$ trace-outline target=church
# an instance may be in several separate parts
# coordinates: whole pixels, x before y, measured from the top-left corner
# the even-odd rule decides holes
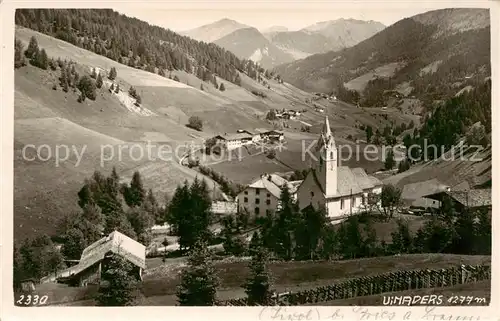
[[[304,208],[311,205],[315,208],[325,208],[328,217],[332,220],[340,219],[349,215],[358,213],[363,210],[368,198],[369,193],[380,194],[382,189],[382,182],[376,178],[367,174],[363,168],[350,168],[346,166],[338,166],[338,151],[336,147],[334,138],[330,129],[328,117],[326,117],[324,126],[316,145],[316,153],[317,163],[308,173],[304,180],[297,190],[297,199],[301,208]]]

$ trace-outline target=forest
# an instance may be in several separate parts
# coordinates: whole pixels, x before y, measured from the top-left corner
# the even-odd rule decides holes
[[[257,79],[259,72],[264,74],[265,70],[250,60],[240,60],[232,53],[216,45],[197,41],[161,27],[151,25],[146,22],[120,14],[110,9],[17,9],[15,17],[16,25],[28,28],[54,37],[126,65],[162,75],[167,70],[181,70],[191,73],[204,80],[212,80],[215,75],[230,82],[240,85],[240,78],[237,71],[247,73],[252,79]]]

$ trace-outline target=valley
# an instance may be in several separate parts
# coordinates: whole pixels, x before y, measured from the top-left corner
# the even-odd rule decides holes
[[[388,27],[378,22],[343,19],[321,22],[296,31],[277,26],[264,31],[227,18],[180,34],[107,9],[23,9],[16,12],[14,75],[14,286],[16,293],[52,293],[52,305],[126,305],[159,306],[182,305],[381,305],[383,295],[472,293],[491,299],[492,143],[489,17],[482,9],[445,9],[405,18]],[[266,294],[259,298],[251,291],[262,274]],[[110,276],[107,264],[116,265],[121,277]],[[443,148],[428,158],[429,143]],[[192,295],[198,285],[207,297]],[[102,291],[123,292],[103,298]],[[193,282],[197,277],[204,279],[203,286]]]

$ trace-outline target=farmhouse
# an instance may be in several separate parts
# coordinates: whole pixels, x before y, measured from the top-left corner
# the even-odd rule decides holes
[[[124,258],[134,266],[133,273],[138,279],[142,280],[142,271],[146,268],[145,257],[145,246],[129,237],[117,231],[115,231],[97,241],[85,248],[78,264],[69,269],[69,277],[65,278],[68,283],[80,286],[85,286],[89,284],[97,284],[100,282],[101,272],[111,254],[116,254]]]
[[[369,194],[377,194],[381,193],[382,185],[381,181],[374,177],[369,175],[361,168],[356,168],[352,169],[346,166],[337,166],[337,150],[334,139],[329,124],[328,117],[326,117],[324,126],[319,138],[316,147],[316,156],[318,160],[316,167],[311,169],[297,191],[297,198],[301,209],[310,205],[316,208],[325,207],[328,216],[332,219],[336,219],[362,211],[368,199]]]
[[[457,211],[462,212],[467,209],[480,209],[482,208],[491,209],[492,205],[491,196],[492,188],[488,188],[484,189],[456,190],[449,190],[442,191],[424,196],[438,201],[441,203],[445,197],[448,197],[451,201],[454,207]]]
[[[279,206],[279,202],[282,189],[286,184],[292,195],[294,195],[296,190],[296,182],[289,182],[285,179],[275,174],[263,174],[247,186],[237,197],[237,199],[240,209],[245,209],[248,213],[252,213],[256,215],[264,215],[267,210],[276,210]]]
[[[284,139],[284,133],[275,130],[272,130],[261,133],[260,135],[263,140],[274,141],[283,141]]]
[[[226,136],[219,135],[215,136],[216,144],[227,150],[233,150],[238,148],[242,146],[253,142],[253,136],[246,133],[236,133],[238,134],[224,135]]]

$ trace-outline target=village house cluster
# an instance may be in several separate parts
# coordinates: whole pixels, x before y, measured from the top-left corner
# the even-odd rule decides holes
[[[218,135],[214,137],[215,141],[215,146],[220,147],[221,150],[231,151],[250,144],[279,142],[284,141],[284,133],[274,130],[265,131],[258,133],[253,133],[248,130],[238,130],[235,134],[230,134]]]
[[[382,182],[376,178],[367,174],[363,168],[350,168],[346,166],[338,166],[336,145],[329,124],[328,117],[326,117],[324,126],[319,138],[316,151],[318,161],[315,167],[311,168],[304,180],[291,182],[275,174],[264,174],[249,184],[237,197],[238,206],[248,212],[256,215],[265,214],[267,210],[278,210],[281,190],[286,185],[293,196],[298,202],[301,209],[310,205],[316,208],[324,207],[329,218],[333,220],[345,217],[347,215],[354,214],[364,210],[367,203],[369,194],[380,194],[382,189]]]

